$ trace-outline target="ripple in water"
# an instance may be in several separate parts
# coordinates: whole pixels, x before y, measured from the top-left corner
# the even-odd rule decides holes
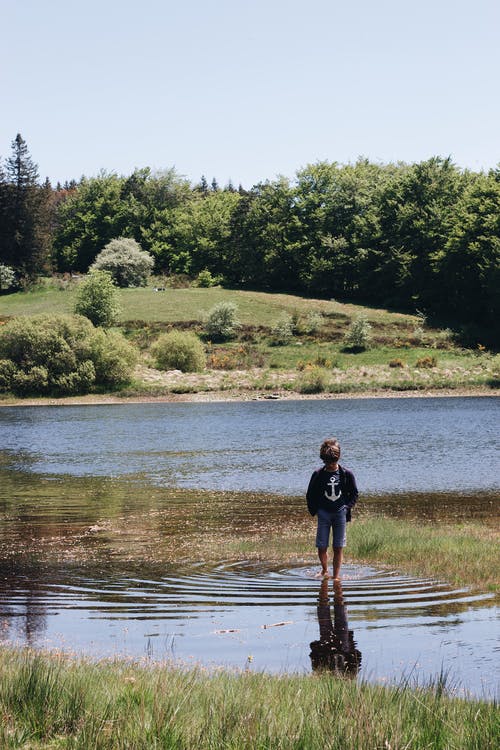
[[[410,674],[416,681],[425,682],[443,671],[450,674],[452,686],[465,686],[472,694],[492,698],[496,689],[494,626],[497,610],[492,594],[478,594],[437,581],[402,575],[390,570],[381,571],[367,566],[345,566],[342,586],[314,578],[315,569],[303,567],[286,569],[259,564],[221,561],[214,565],[196,564],[170,568],[162,576],[88,575],[81,571],[54,573],[50,581],[31,575],[10,576],[0,582],[0,630],[4,641],[29,643],[35,646],[62,646],[96,656],[114,654],[176,660],[276,672],[323,669],[360,675],[369,681],[399,682]]]

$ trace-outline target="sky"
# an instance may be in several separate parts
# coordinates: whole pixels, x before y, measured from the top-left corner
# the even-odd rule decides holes
[[[100,169],[127,175],[137,168],[174,169],[195,183],[201,176],[246,187],[280,175],[291,177],[303,166],[321,160],[349,163],[362,156],[376,162],[415,162],[435,156],[451,157],[458,166],[477,170],[493,168],[499,161],[500,107],[500,2],[494,0],[186,0],[0,0],[0,155],[7,157],[16,134],[20,131],[43,178],[47,175],[53,182],[99,174]]]

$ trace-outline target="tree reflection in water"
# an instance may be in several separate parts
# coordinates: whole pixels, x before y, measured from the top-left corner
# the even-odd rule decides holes
[[[340,581],[333,581],[333,623],[332,618],[329,594],[329,579],[325,578],[322,582],[320,587],[317,611],[320,635],[320,639],[310,643],[310,658],[313,671],[329,671],[344,676],[354,677],[358,674],[361,664],[361,653],[356,647],[353,635],[353,631],[348,629],[347,613],[342,588]]]
[[[38,638],[46,630],[47,624],[46,602],[44,597],[45,589],[45,582],[40,579],[37,572],[28,566],[19,568],[15,561],[1,561],[0,566],[1,592],[0,611],[0,641],[12,637],[11,630],[15,627],[18,636],[24,644],[29,646],[34,645]],[[14,606],[4,603],[10,600],[14,602]]]

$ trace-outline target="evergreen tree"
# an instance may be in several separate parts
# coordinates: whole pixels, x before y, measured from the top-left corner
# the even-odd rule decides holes
[[[213,177],[211,184],[211,190],[214,192],[218,192],[219,188],[218,182],[217,181],[215,177]]]
[[[27,144],[18,133],[12,144],[12,153],[7,161],[5,219],[3,223],[3,235],[2,259],[17,270],[20,274],[31,278],[46,269],[49,254],[50,240],[50,197],[52,193],[50,186],[40,187],[38,183],[38,168],[29,154]]]
[[[208,183],[204,174],[203,176],[202,174],[199,185],[197,186],[197,190],[204,196],[208,195],[209,189]]]

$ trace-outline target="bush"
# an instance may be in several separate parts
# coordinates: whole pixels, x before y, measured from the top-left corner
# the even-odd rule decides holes
[[[0,333],[0,391],[11,391],[19,396],[30,393],[62,395],[88,392],[95,385],[117,386],[130,380],[132,369],[136,361],[136,351],[118,332],[109,333],[95,328],[87,318],[81,316],[39,315],[30,317],[15,318],[5,325]]]
[[[349,329],[344,338],[344,350],[355,352],[363,351],[369,347],[371,340],[371,326],[366,317],[361,316],[352,322]]]
[[[129,382],[131,372],[137,361],[137,352],[119,331],[105,331],[98,328],[89,342],[89,350],[95,370],[96,383],[109,386]]]
[[[222,276],[215,276],[207,269],[203,269],[205,270],[200,271],[197,277],[195,282],[195,286],[202,288],[208,288],[220,285],[222,282]]]
[[[315,394],[325,391],[327,384],[327,372],[319,367],[313,367],[313,368],[305,370],[298,379],[296,385],[298,393],[307,394]]]
[[[0,292],[5,291],[11,288],[15,285],[16,279],[15,273],[11,267],[1,264],[0,265]]]
[[[215,341],[224,341],[234,336],[241,324],[237,318],[237,305],[231,302],[222,302],[217,304],[209,311],[207,320],[205,324],[205,331],[208,337]]]
[[[274,345],[288,345],[293,338],[294,328],[294,321],[291,315],[285,315],[275,323],[271,330],[272,339],[271,342]]]
[[[74,308],[74,312],[87,318],[96,326],[108,327],[114,323],[119,315],[120,309],[118,298],[118,292],[111,276],[108,272],[102,271],[93,271],[79,287],[77,295],[77,299]]]
[[[163,370],[176,369],[186,372],[198,372],[204,369],[206,360],[203,344],[195,334],[173,331],[162,335],[152,347],[152,353],[156,361],[157,368]]]
[[[415,367],[420,368],[434,368],[437,363],[436,357],[432,356],[424,356],[416,361]]]
[[[97,270],[109,272],[119,287],[134,287],[145,286],[154,266],[154,260],[150,254],[142,250],[139,244],[134,239],[121,237],[110,241],[98,255],[89,270]]]
[[[307,334],[313,334],[318,332],[323,324],[324,319],[322,314],[314,311],[309,311],[302,325],[302,330]]]
[[[404,368],[405,366],[404,361],[399,358],[394,358],[396,359],[391,359],[388,364],[390,368]]]

